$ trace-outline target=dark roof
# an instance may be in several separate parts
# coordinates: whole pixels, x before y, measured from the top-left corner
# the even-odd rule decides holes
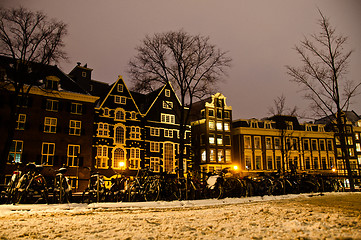
[[[279,129],[286,129],[287,127],[286,121],[287,122],[292,122],[294,131],[295,130],[302,130],[302,128],[298,121],[297,117],[293,116],[283,115],[275,115],[266,119],[271,120],[275,122],[276,122],[276,128]]]
[[[36,63],[31,63],[31,72],[26,75],[30,81],[36,80],[38,88],[45,84],[38,81],[39,80],[44,79],[48,76],[55,76],[59,78],[61,82],[59,82],[61,89],[58,90],[62,91],[75,92],[75,93],[88,94],[84,89],[71,78],[61,70],[55,65],[47,65]],[[0,67],[1,67],[7,70],[7,74],[10,79],[12,74],[10,71],[10,65],[15,63],[12,58],[0,55]]]
[[[165,86],[162,86],[154,91],[147,94],[144,94],[136,92],[131,91],[131,93],[139,109],[142,114],[145,114],[156,99],[157,97],[164,87]]]
[[[207,102],[210,103],[212,102],[212,97],[208,97],[208,98],[201,100],[192,104],[191,109],[190,115],[189,117],[191,122],[194,121],[200,120],[202,118],[201,114],[201,110],[205,108],[205,105]]]
[[[360,121],[361,118],[357,113],[352,110],[353,111],[346,111],[344,112],[346,116],[347,119],[352,122],[353,126],[359,119]],[[328,125],[329,124],[334,120],[335,120],[335,116],[330,115],[320,119],[316,120],[315,121],[316,124],[324,124]]]

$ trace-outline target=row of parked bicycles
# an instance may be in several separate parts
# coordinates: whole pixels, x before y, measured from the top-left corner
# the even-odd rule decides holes
[[[213,198],[242,197],[290,194],[335,191],[344,191],[343,181],[337,178],[303,173],[278,173],[266,174],[262,173],[250,176],[242,177],[229,168],[225,168],[219,171],[209,173],[189,171],[185,174],[178,174],[156,173],[146,168],[138,170],[136,176],[126,176],[125,174],[117,173],[107,181],[104,176],[96,172],[91,174],[87,188],[82,192],[81,201],[85,203],[100,202],[123,202],[146,201],[156,201],[191,200]],[[5,190],[1,192],[1,203],[69,203],[73,201],[72,189],[69,180],[65,175],[67,170],[64,166],[58,170],[52,182],[49,186],[41,171],[43,167],[30,162],[26,167],[27,171],[23,172],[19,170],[15,171]],[[105,184],[109,180],[111,184]]]

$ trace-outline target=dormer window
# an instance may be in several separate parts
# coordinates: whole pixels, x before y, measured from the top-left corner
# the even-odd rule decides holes
[[[318,131],[321,132],[325,132],[324,127],[325,126],[318,126]]]
[[[293,130],[293,123],[291,122],[286,122],[287,126],[287,130]]]
[[[251,121],[250,123],[250,127],[253,128],[258,128],[258,122],[256,121]]]
[[[166,97],[170,97],[170,90],[169,89],[165,89],[165,95]]]
[[[84,77],[85,78],[87,74],[86,73],[84,70],[82,73],[82,77]]]
[[[306,131],[312,131],[312,126],[308,125],[306,125]]]
[[[45,88],[51,90],[58,90],[59,81],[60,80],[52,77],[51,78],[47,78],[45,82]]]

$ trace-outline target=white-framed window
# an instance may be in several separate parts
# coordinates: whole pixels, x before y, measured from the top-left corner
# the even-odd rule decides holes
[[[116,144],[125,144],[126,129],[125,128],[123,125],[119,125],[115,127],[115,133],[114,140]]]
[[[123,84],[118,84],[117,87],[117,91],[119,92],[123,92],[124,86]]]
[[[18,130],[23,130],[25,129],[26,119],[26,114],[19,114],[18,116],[16,128]]]
[[[166,109],[173,109],[173,102],[169,101],[163,101],[163,108]]]
[[[70,166],[79,166],[79,157],[78,159],[80,152],[80,145],[76,145],[70,144],[68,145],[67,158],[67,165]]]
[[[123,148],[115,148],[113,152],[113,162],[112,167],[116,169],[120,169],[123,165],[125,168],[126,152]]]
[[[98,168],[107,168],[108,166],[108,147],[106,146],[97,146],[96,166]]]
[[[272,138],[270,137],[266,137],[265,140],[266,149],[269,150],[273,149],[272,148]]]
[[[131,129],[130,134],[130,138],[133,139],[139,139],[141,138],[140,127],[138,127],[132,126]]]
[[[271,155],[267,155],[266,158],[267,163],[265,164],[267,164],[267,168],[268,170],[272,170],[273,168],[273,156]]]
[[[255,168],[256,170],[261,169],[262,169],[262,156],[260,155],[256,155],[255,158]]]
[[[42,144],[41,161],[42,164],[48,166],[52,166],[54,163],[55,147],[55,143],[51,143],[43,142]]]
[[[131,120],[136,120],[137,119],[137,115],[136,117],[137,113],[133,111],[131,113],[131,118],[130,116]]]
[[[161,121],[162,123],[166,123],[175,124],[175,115],[169,114],[167,114],[161,113]]]
[[[164,171],[167,172],[172,172],[174,171],[175,163],[174,158],[175,160],[175,151],[174,144],[169,142],[165,142],[163,146],[163,157]]]
[[[116,109],[115,114],[115,120],[121,121],[125,121],[126,119],[126,114],[124,109]]]
[[[103,116],[109,116],[110,114],[110,109],[108,108],[104,108],[103,111]]]
[[[170,97],[171,93],[170,95],[170,90],[169,89],[165,89],[165,95],[166,97]]]
[[[251,147],[252,149],[251,140],[251,136],[244,136],[244,148],[250,149]]]
[[[98,123],[97,134],[97,135],[101,137],[105,137],[109,136],[109,124],[105,123]]]
[[[160,170],[160,158],[158,157],[150,157],[150,170],[154,171],[155,172],[159,172]]]
[[[277,137],[275,137],[274,140],[274,148],[278,150],[281,149],[281,138]]]
[[[150,136],[160,136],[160,129],[159,128],[151,127],[150,130]]]
[[[210,162],[216,162],[216,150],[214,149],[210,149]]]
[[[249,154],[245,155],[245,166],[246,170],[251,170],[252,168],[252,155],[247,155]]]
[[[83,111],[83,105],[79,103],[71,103],[71,107],[70,112],[73,114],[77,114],[81,115]]]
[[[120,96],[116,95],[115,98],[115,103],[120,104],[124,104],[125,106],[126,102],[126,97],[122,96]]]
[[[44,132],[49,133],[56,133],[57,125],[57,118],[45,117],[44,124]]]
[[[70,120],[69,127],[69,135],[73,135],[80,136],[81,134],[81,121],[75,120]]]
[[[59,101],[57,100],[47,99],[46,102],[46,110],[49,111],[53,111],[57,112],[59,108]]]
[[[11,145],[8,157],[8,161],[11,163],[16,163],[21,162],[23,150],[23,141],[19,140],[13,140]]]
[[[173,130],[168,129],[164,129],[164,137],[173,138]]]
[[[140,166],[140,149],[138,148],[131,148],[130,151],[129,168],[132,169],[138,169]]]
[[[158,142],[150,142],[150,151],[153,152],[159,152],[160,150],[160,143]]]

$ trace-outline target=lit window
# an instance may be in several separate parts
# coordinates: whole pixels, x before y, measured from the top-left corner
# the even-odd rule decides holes
[[[54,163],[55,148],[55,144],[53,143],[42,143],[41,163],[44,165],[53,165]]]
[[[206,151],[207,150],[203,149],[201,151],[201,158],[202,162],[206,162]]]
[[[16,129],[19,130],[24,130],[25,128],[26,119],[26,115],[24,114],[19,114],[18,117]]]
[[[216,127],[217,125],[217,130],[220,131],[222,131],[223,127],[222,124],[223,126],[222,122],[217,122]]]
[[[255,149],[261,149],[261,137],[257,136],[255,136],[254,139],[254,145]]]
[[[67,158],[67,165],[70,166],[79,166],[79,157],[78,159],[80,152],[80,145],[74,145],[70,144],[68,145]]]
[[[47,99],[46,102],[46,106],[45,106],[47,111],[53,111],[57,112],[59,107],[59,101],[55,100]]]
[[[45,117],[44,124],[44,132],[49,133],[56,133],[57,123],[57,119],[55,118]]]
[[[244,147],[250,149],[248,148],[252,148],[251,141],[251,136],[244,136]]]
[[[224,162],[224,158],[223,151],[222,150],[218,150],[217,156],[218,162]]]
[[[223,140],[222,135],[217,135],[217,145],[223,145]]]
[[[214,130],[215,128],[215,122],[212,120],[210,120],[209,123],[209,128],[210,130]]]
[[[216,154],[215,151],[216,153],[215,149],[210,149],[210,162],[216,162]]]
[[[11,145],[8,157],[8,161],[11,163],[16,163],[21,162],[22,155],[23,149],[23,141],[15,140],[13,140]]]
[[[69,111],[73,114],[82,114],[83,110],[83,108],[82,104],[78,103],[71,103],[71,111]]]
[[[215,144],[215,138],[213,134],[210,134],[209,139],[209,143],[211,144]]]
[[[125,166],[124,163],[125,165],[125,150],[121,148],[117,148],[114,150],[113,157],[113,163],[112,167],[114,168],[118,168],[118,169],[122,167],[122,165]]]
[[[169,101],[163,101],[163,108],[166,109],[173,109],[173,102]]]
[[[225,152],[226,163],[227,161],[228,163],[232,162],[231,159],[231,150],[230,149],[226,149]]]
[[[274,145],[275,149],[281,149],[281,139],[277,137],[278,138],[274,138]]]
[[[361,152],[361,147],[360,143],[356,143],[356,150],[357,152]]]
[[[246,155],[245,158],[245,166],[246,170],[251,170],[252,168],[252,157],[250,155]]]
[[[224,131],[230,131],[230,123],[226,122],[224,124]]]
[[[266,149],[270,150],[271,148],[272,150],[272,141],[271,137],[266,137],[265,139]]]

